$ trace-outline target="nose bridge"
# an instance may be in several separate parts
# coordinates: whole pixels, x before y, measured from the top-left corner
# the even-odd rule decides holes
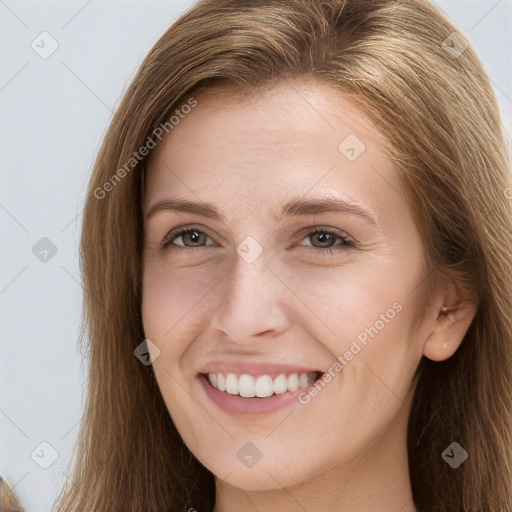
[[[266,281],[270,272],[267,267],[268,256],[261,248],[260,254],[255,253],[249,242],[242,242],[237,248],[237,253],[230,271],[229,287],[234,297],[238,294],[246,295],[248,300],[252,300],[256,299],[266,284],[269,292],[269,285]]]
[[[282,300],[282,286],[267,266],[268,257],[263,253],[253,260],[245,258],[236,253],[233,263],[223,281],[223,285],[218,291],[218,304],[210,325],[216,330],[224,332],[233,341],[242,341],[258,334],[272,330],[278,332],[286,328],[287,319]]]

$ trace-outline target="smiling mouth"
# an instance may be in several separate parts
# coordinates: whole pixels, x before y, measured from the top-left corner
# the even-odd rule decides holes
[[[324,374],[318,370],[313,372],[293,373],[288,374],[282,373],[273,378],[269,375],[263,375],[255,376],[247,374],[238,375],[234,373],[225,373],[221,372],[202,374],[213,388],[231,395],[237,395],[246,398],[266,398],[274,395],[278,395],[296,391],[302,388],[306,388],[318,380]]]

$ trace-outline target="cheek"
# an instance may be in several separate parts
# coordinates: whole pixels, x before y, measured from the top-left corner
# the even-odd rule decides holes
[[[393,306],[397,302],[405,306],[407,295],[404,290],[412,287],[415,277],[414,272],[407,276],[403,270],[401,276],[396,276],[397,263],[375,258],[356,257],[333,267],[326,266],[305,268],[301,266],[287,268],[283,265],[279,269],[282,279],[289,287],[302,305],[299,310],[303,313],[296,318],[296,322],[304,324],[304,320],[308,317],[308,323],[315,331],[316,336],[338,350],[342,349],[368,327],[377,322],[381,323],[381,315],[385,315],[385,321],[399,316]]]
[[[165,338],[182,329],[197,315],[203,301],[215,284],[215,279],[212,273],[208,276],[191,268],[178,271],[167,264],[146,264],[143,273],[142,302],[142,315],[144,328],[146,336],[163,342]]]
[[[303,272],[288,272],[287,281],[294,292],[307,306],[307,312],[296,320],[302,325],[307,325],[308,331],[326,347],[332,355],[334,363],[341,356],[344,368],[340,372],[346,375],[344,379],[337,379],[336,387],[344,380],[346,385],[351,387],[350,394],[365,400],[371,409],[387,394],[393,399],[392,394],[379,379],[381,375],[388,387],[401,396],[407,394],[411,376],[421,357],[420,341],[414,328],[420,292],[410,293],[421,280],[422,274],[421,266],[398,260],[384,258],[379,261],[368,259],[364,265],[356,264],[335,268],[310,269],[305,280]]]

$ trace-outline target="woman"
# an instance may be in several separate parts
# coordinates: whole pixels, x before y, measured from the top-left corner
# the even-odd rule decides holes
[[[453,25],[427,0],[388,1],[325,0],[205,0],[183,15],[160,39],[140,67],[113,120],[98,157],[87,195],[81,246],[85,296],[85,321],[90,343],[90,374],[88,395],[73,472],[58,501],[57,510],[181,511],[282,510],[500,512],[511,508],[511,296],[512,220],[510,200],[510,162],[496,98],[478,57]]]

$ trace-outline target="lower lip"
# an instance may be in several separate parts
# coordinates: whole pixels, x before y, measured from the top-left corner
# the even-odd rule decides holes
[[[245,398],[238,395],[232,395],[224,391],[220,391],[212,386],[205,375],[200,375],[199,379],[208,397],[218,406],[226,412],[233,414],[254,414],[271,413],[282,409],[294,403],[298,403],[298,397],[300,393],[307,392],[308,388],[301,388],[297,391],[284,393],[263,398],[255,397],[249,398]]]

